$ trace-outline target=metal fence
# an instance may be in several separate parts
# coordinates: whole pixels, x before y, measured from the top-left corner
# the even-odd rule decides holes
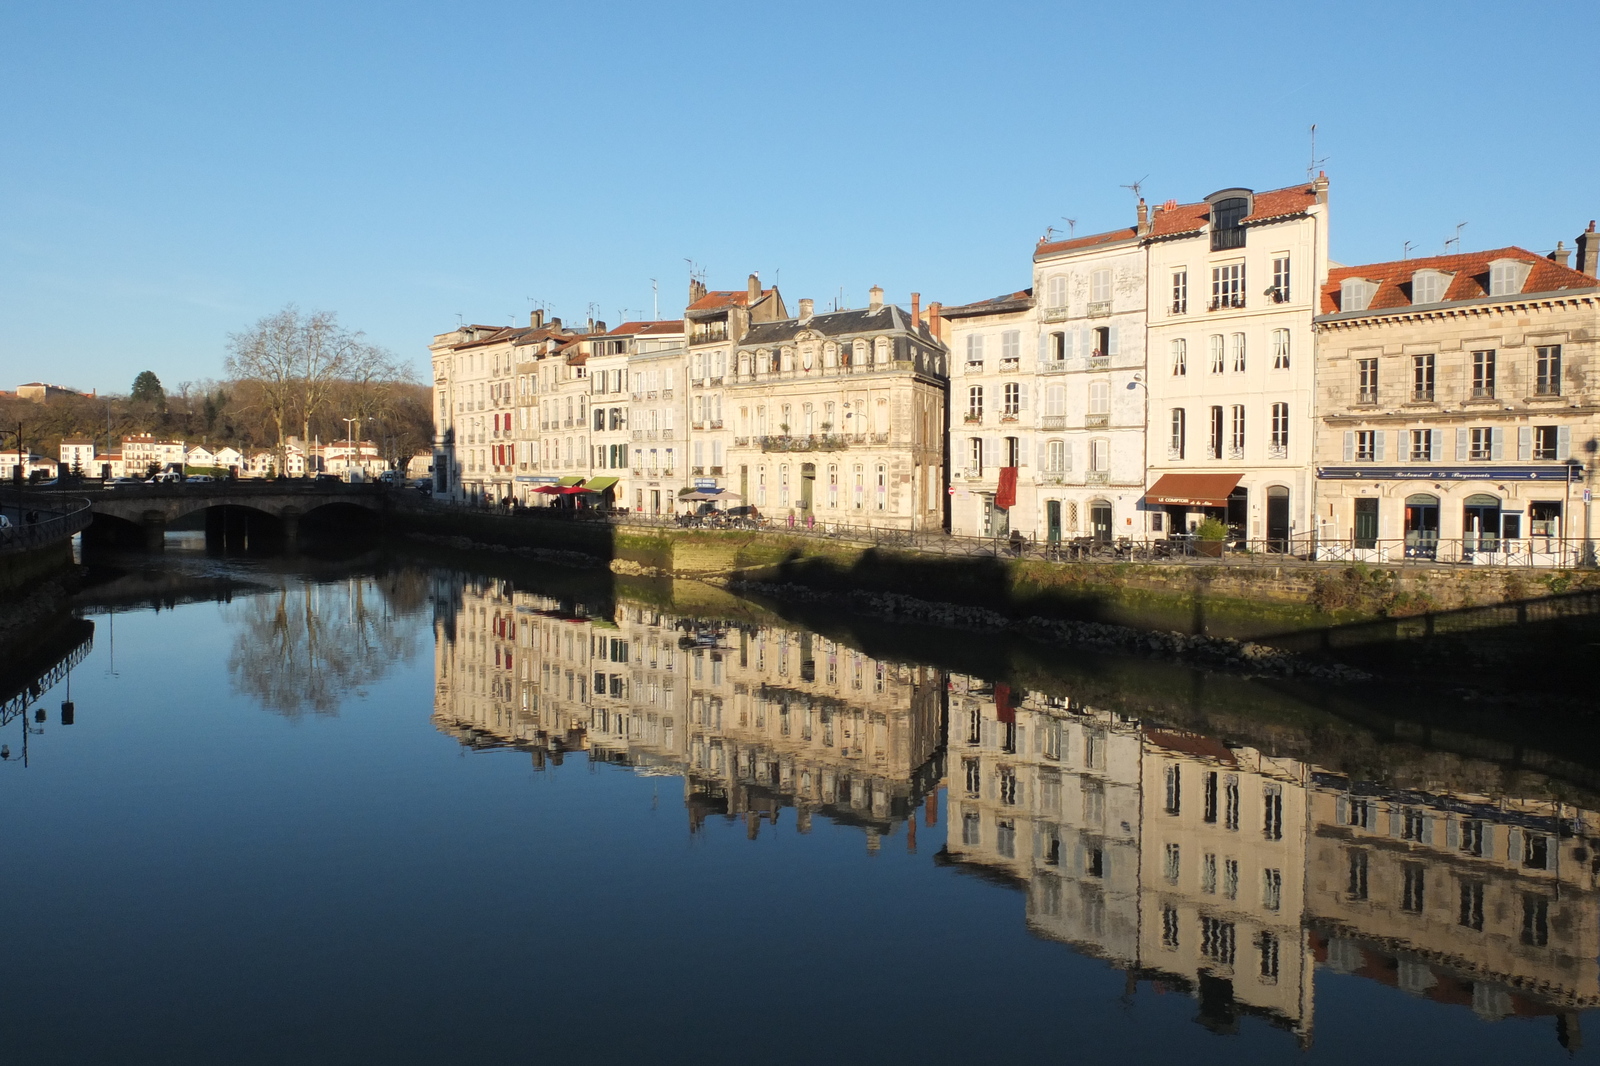
[[[89,525],[93,518],[90,502],[83,498],[41,497],[25,492],[8,491],[0,494],[0,513],[5,515],[8,523],[0,527],[0,555],[30,550],[68,539]]]

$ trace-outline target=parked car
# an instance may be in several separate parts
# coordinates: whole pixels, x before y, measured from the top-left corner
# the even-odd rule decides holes
[[[119,487],[143,485],[145,482],[139,478],[122,476],[113,478],[105,483],[105,488],[110,489]]]
[[[316,484],[343,484],[342,479],[336,475],[328,473],[319,473],[314,476],[313,481]]]
[[[188,483],[212,483],[214,480],[213,476],[200,474],[202,475],[190,475],[184,480]]]

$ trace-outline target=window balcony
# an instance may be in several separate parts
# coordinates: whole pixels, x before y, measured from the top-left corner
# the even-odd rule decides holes
[[[1243,309],[1246,305],[1245,297],[1241,294],[1237,295],[1217,297],[1211,300],[1208,306],[1208,311],[1214,311],[1226,309]]]
[[[675,430],[669,428],[661,431],[661,440],[666,441],[673,441],[675,438]]]
[[[1086,473],[1086,484],[1093,485],[1107,485],[1110,481],[1110,472],[1105,470],[1091,470]]]
[[[969,481],[978,481],[983,479],[983,473],[982,468],[974,467],[969,467],[962,471],[962,479]]]
[[[1174,301],[1170,306],[1168,314],[1172,315],[1183,315],[1187,313],[1187,300],[1182,301]]]
[[[1228,448],[1227,455],[1227,459],[1238,461],[1244,459],[1244,449],[1242,445],[1232,445]]]
[[[692,466],[690,472],[692,476],[703,476],[705,472],[705,468],[702,466]]]
[[[643,475],[644,471],[643,467],[631,467],[631,474],[636,477],[639,477]]]
[[[1411,396],[1411,403],[1430,403],[1434,402],[1435,394],[1433,389],[1429,388],[1427,389],[1413,389]]]
[[[1040,417],[1040,429],[1045,430],[1063,430],[1067,428],[1067,419],[1065,415],[1053,414],[1051,415],[1044,415]]]
[[[696,430],[705,430],[705,423],[701,421],[691,421],[691,429]]]
[[[1046,470],[1040,472],[1037,477],[1037,483],[1047,485],[1062,485],[1067,483],[1069,471],[1061,470]]]
[[[720,466],[713,466],[709,468],[709,476],[724,476],[724,467]]]
[[[1471,388],[1471,400],[1493,400],[1495,397],[1495,390],[1493,386],[1484,387],[1480,386]]]
[[[741,447],[748,446],[751,438],[747,437],[735,437],[733,443],[735,447]]]
[[[1357,404],[1362,405],[1376,405],[1378,402],[1378,394],[1376,390],[1364,390],[1358,391]]]
[[[708,423],[708,428],[714,430],[723,428],[723,422],[719,419],[717,420],[713,420]]]
[[[1091,354],[1088,359],[1088,366],[1090,370],[1105,369],[1109,369],[1111,365],[1110,357],[1102,354]]]
[[[1040,312],[1040,317],[1043,322],[1056,322],[1066,320],[1069,316],[1069,310],[1067,306],[1063,306],[1042,308]]]
[[[631,439],[635,441],[641,441],[645,439],[646,431],[642,430],[632,430]]]
[[[1046,359],[1039,365],[1039,372],[1046,374],[1055,374],[1064,373],[1069,369],[1067,362],[1063,359]]]
[[[1017,412],[1013,411],[1000,413],[999,421],[1003,424],[1013,424],[1018,422],[1019,416]]]
[[[1185,457],[1183,448],[1169,445],[1168,452],[1168,461],[1181,461]]]
[[[1286,443],[1270,443],[1267,448],[1267,459],[1288,459],[1288,447]]]
[[[963,416],[964,424],[972,425],[981,423],[983,419],[981,412],[970,412]]]
[[[673,400],[674,389],[669,388],[661,390],[660,397],[663,400]]]
[[[1089,318],[1107,317],[1112,314],[1112,300],[1090,302],[1087,306],[1086,313]]]
[[[1001,358],[998,369],[1000,373],[1017,373],[1020,369],[1020,358],[1017,357]]]
[[[1084,424],[1086,429],[1103,428],[1109,426],[1109,413],[1091,413],[1086,415]]]

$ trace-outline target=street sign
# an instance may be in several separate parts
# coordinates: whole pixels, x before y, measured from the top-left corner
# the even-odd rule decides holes
[[[707,491],[717,488],[716,480],[713,478],[698,477],[694,479],[694,486],[696,490]]]
[[[1591,489],[1585,488],[1583,491],[1583,503],[1591,503]]]

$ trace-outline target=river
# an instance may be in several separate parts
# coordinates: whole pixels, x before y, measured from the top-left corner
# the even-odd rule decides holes
[[[695,586],[635,582],[494,558],[378,550],[341,559],[218,556],[174,533],[164,556],[102,558],[76,609],[82,618],[6,705],[0,784],[7,824],[0,890],[8,904],[0,999],[7,1055],[13,1062],[310,1063],[496,1061],[898,1062],[1067,1061],[1529,1063],[1595,1056],[1582,1040],[1600,996],[1600,776],[1575,752],[1520,744],[1481,715],[1459,730],[1322,688],[812,613]]]

